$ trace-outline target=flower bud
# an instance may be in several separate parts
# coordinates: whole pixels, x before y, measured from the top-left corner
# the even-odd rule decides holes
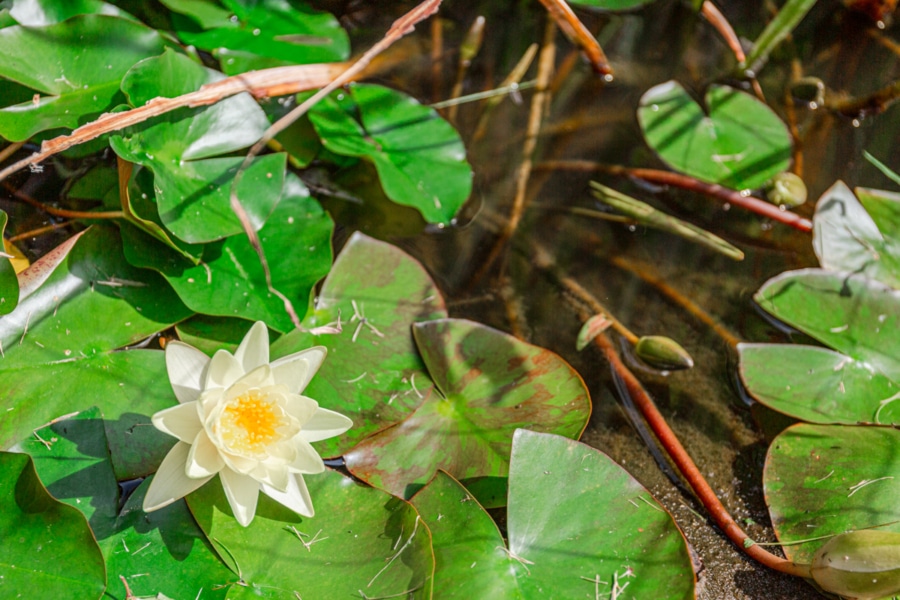
[[[788,172],[783,172],[774,176],[772,180],[766,184],[765,189],[766,198],[770,203],[788,208],[793,208],[801,205],[805,203],[807,199],[807,189],[802,179],[795,174]]]
[[[900,593],[900,533],[874,530],[860,530],[837,535],[824,544],[815,554],[811,566],[811,573],[814,580],[824,591],[842,596],[863,600],[880,598]]]
[[[636,356],[653,368],[664,370],[681,370],[691,368],[694,364],[691,356],[683,347],[670,338],[662,336],[642,336],[634,347]]]

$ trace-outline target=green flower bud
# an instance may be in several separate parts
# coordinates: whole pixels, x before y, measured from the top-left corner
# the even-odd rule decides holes
[[[826,592],[861,600],[880,598],[900,593],[900,533],[872,530],[860,530],[837,535],[824,544],[815,554],[811,566],[811,573],[816,583]]]
[[[765,185],[765,192],[767,200],[773,204],[789,208],[793,208],[801,205],[805,203],[807,199],[807,189],[802,179],[793,173],[787,172],[782,172],[777,175],[769,182]]]
[[[662,336],[642,336],[635,346],[635,354],[644,362],[650,366],[662,370],[679,370],[691,368],[694,364],[691,356],[683,347],[670,338]]]

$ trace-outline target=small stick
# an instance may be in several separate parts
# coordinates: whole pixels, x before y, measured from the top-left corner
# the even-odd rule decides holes
[[[738,63],[742,64],[746,62],[746,57],[738,37],[728,21],[713,3],[709,0],[705,0],[701,7],[701,12],[707,20],[720,34],[734,55]],[[750,80],[754,91],[759,100],[765,102],[765,98],[761,86],[755,77]]]
[[[573,43],[579,46],[591,64],[595,72],[611,78],[613,72],[608,60],[600,45],[594,37],[564,0],[540,0],[557,25]]]
[[[16,189],[7,182],[2,182],[3,187],[16,198],[47,213],[57,217],[73,219],[112,219],[124,217],[124,213],[120,211],[97,212],[68,210],[49,206],[36,200]]]
[[[450,95],[450,99],[458,98],[462,93],[464,80],[472,61],[480,50],[484,38],[485,18],[479,15],[472,24],[460,47],[458,65],[456,79]],[[458,104],[452,104],[447,113],[447,118],[451,123],[455,123],[458,111]]]
[[[669,185],[706,195],[743,208],[759,215],[790,226],[800,231],[812,232],[812,222],[792,212],[782,210],[778,207],[754,196],[744,196],[741,192],[716,184],[705,182],[683,174],[655,169],[639,168],[632,168],[595,162],[586,160],[554,160],[540,163],[534,166],[536,170],[558,170],[592,172],[601,172],[617,176],[628,176],[663,185]]]

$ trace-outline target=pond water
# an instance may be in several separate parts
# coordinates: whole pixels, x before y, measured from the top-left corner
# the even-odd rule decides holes
[[[474,195],[454,228],[407,237],[416,226],[381,215],[368,215],[360,225],[391,239],[425,262],[450,301],[451,315],[480,320],[557,352],[576,367],[590,387],[595,410],[582,441],[608,453],[649,488],[675,516],[702,563],[700,598],[818,598],[812,587],[749,562],[707,521],[701,506],[667,478],[629,422],[602,356],[592,349],[576,352],[575,342],[581,323],[567,295],[546,271],[534,267],[535,247],[548,251],[557,270],[577,281],[638,335],[659,334],[677,339],[696,359],[693,370],[664,375],[636,367],[638,374],[727,508],[756,540],[773,540],[762,492],[761,475],[767,444],[758,419],[763,412],[749,407],[736,387],[736,351],[713,329],[688,313],[676,296],[696,305],[741,341],[783,341],[787,338],[754,310],[751,295],[769,278],[787,269],[816,265],[809,235],[693,193],[661,188],[603,174],[544,168],[544,162],[580,160],[636,167],[665,168],[643,142],[635,114],[640,96],[653,85],[674,79],[699,94],[711,82],[736,83],[727,77],[736,60],[713,28],[683,2],[659,1],[632,13],[617,15],[580,13],[602,43],[616,72],[611,84],[594,75],[562,35],[558,35],[553,99],[543,116],[520,224],[489,269],[484,269],[511,214],[533,93],[503,102],[491,115],[484,137],[473,138],[484,105],[476,103],[459,106],[457,120],[476,174]],[[865,95],[891,82],[897,69],[897,28],[881,27],[833,2],[819,2],[760,75],[768,103],[784,118],[793,120],[800,135],[796,165],[808,186],[811,200],[796,211],[809,218],[818,195],[840,177],[851,185],[891,188],[889,182],[861,157],[864,149],[891,165],[898,109],[855,119],[799,105],[786,110],[786,88],[800,76],[817,76],[825,82],[830,97]],[[441,11],[445,50],[438,81],[429,59],[432,38],[427,26],[403,46],[403,60],[381,77],[421,98],[445,99],[456,76],[456,49],[468,27],[479,14],[486,18],[484,47],[465,75],[463,94],[494,88],[531,43],[543,39],[545,14],[538,0],[531,2],[447,2]],[[723,236],[746,252],[739,263],[663,232],[577,215],[571,208],[598,208],[588,189],[591,179],[611,185]],[[765,26],[764,2],[717,2],[741,39],[752,40]],[[379,15],[359,14],[376,32]]]

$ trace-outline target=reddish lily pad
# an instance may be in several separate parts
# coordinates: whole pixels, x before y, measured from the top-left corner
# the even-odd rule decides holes
[[[524,428],[577,438],[586,426],[591,410],[589,394],[579,375],[558,355],[478,323],[457,319],[442,319],[414,325],[412,332],[436,389],[412,415],[401,423],[366,439],[345,456],[347,467],[357,477],[400,496],[409,496],[411,491],[430,480],[439,468],[461,480],[483,477],[502,478],[508,474],[510,448],[515,429]]]
[[[764,472],[765,493],[775,531],[782,544],[875,526],[884,531],[900,531],[900,504],[896,501],[900,493],[900,430],[881,427],[835,426],[801,424],[789,428],[775,439],[770,447]],[[819,540],[782,547],[788,557],[796,562],[809,563],[816,551],[826,540]]]
[[[315,446],[323,456],[337,456],[347,451],[363,438],[401,421],[416,409],[430,391],[432,384],[416,351],[410,331],[411,323],[447,316],[443,300],[434,283],[421,265],[396,247],[358,233],[353,235],[338,257],[322,288],[316,305],[303,322],[304,330],[295,330],[281,338],[272,345],[272,357],[276,358],[316,345],[328,347],[328,357],[305,391],[306,395],[317,400],[323,407],[340,412],[354,420],[354,426],[344,435],[319,442]]]

